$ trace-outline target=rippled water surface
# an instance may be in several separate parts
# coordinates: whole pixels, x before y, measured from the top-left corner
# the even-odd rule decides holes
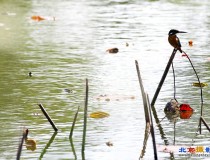
[[[109,113],[109,117],[102,119],[95,119],[88,117],[85,153],[85,160],[135,160],[139,159],[143,146],[145,127],[143,104],[134,61],[138,60],[144,86],[151,100],[157,87],[166,65],[173,49],[167,42],[168,31],[173,28],[189,32],[178,35],[181,41],[183,50],[188,53],[202,82],[210,83],[209,77],[210,59],[209,55],[210,45],[210,2],[206,0],[202,1],[192,0],[147,0],[142,1],[132,0],[128,1],[124,0],[80,0],[43,1],[37,0],[26,1],[10,0],[0,0],[0,7],[0,124],[1,128],[0,141],[0,149],[1,159],[15,159],[23,128],[29,128],[29,138],[36,139],[37,147],[35,151],[28,150],[23,146],[21,159],[77,159],[81,159],[84,99],[85,95],[85,79],[89,79],[89,91],[88,114],[97,111],[103,111]],[[177,152],[181,146],[210,146],[210,135],[207,129],[203,126],[202,135],[196,134],[200,113],[200,88],[192,87],[192,83],[198,81],[187,59],[177,52],[174,62],[176,77],[176,98],[181,103],[188,103],[195,111],[191,118],[186,120],[178,118],[176,124],[174,133],[174,123],[166,118],[161,121],[161,127],[158,127],[154,120],[154,125],[159,159],[185,159],[190,157],[182,156]],[[163,111],[165,105],[173,96],[173,74],[170,70],[155,105],[157,117],[161,120],[165,115]],[[203,88],[204,107],[203,116],[208,124],[210,124],[210,99],[208,87]],[[79,105],[80,109],[73,137],[73,143],[76,153],[74,154],[69,138],[69,134],[74,116]],[[55,123],[59,131],[56,135],[37,104],[43,105]],[[148,140],[146,150],[143,159],[154,159],[151,135]],[[172,147],[175,141],[175,154],[166,153],[162,151],[161,147],[168,143]],[[119,48],[119,53],[110,55],[106,50],[113,47]],[[36,21],[30,18],[35,15],[43,16],[46,20]],[[187,43],[190,39],[195,43],[191,48]],[[209,159],[210,157],[191,157],[193,159]],[[112,142],[114,146],[107,146],[105,142]],[[33,77],[28,76],[30,71]]]

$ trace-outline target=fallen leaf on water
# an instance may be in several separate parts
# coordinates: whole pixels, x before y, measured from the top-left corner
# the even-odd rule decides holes
[[[196,87],[200,87],[201,84],[201,87],[204,87],[209,85],[206,83],[200,83],[199,85],[199,82],[194,82],[192,85]]]
[[[110,116],[108,113],[101,111],[96,111],[98,112],[94,112],[90,114],[90,117],[93,118],[104,118]]]
[[[44,17],[34,15],[34,16],[31,17],[32,20],[38,21],[45,20],[45,18],[42,18]]]
[[[27,150],[31,150],[32,151],[36,150],[36,141],[33,139],[28,139],[25,141]]]
[[[191,40],[188,42],[190,47],[193,46],[193,41]]]
[[[107,144],[106,145],[110,147],[113,146],[113,143],[109,141],[105,143]]]
[[[24,131],[23,131],[25,135],[25,143],[27,150],[31,150],[32,151],[36,150],[36,143],[37,145],[36,140],[32,139],[28,139],[28,135],[29,131],[28,129],[24,129]]]
[[[192,116],[193,112],[193,110],[188,110],[190,111],[180,111],[180,118],[183,119],[188,119]]]
[[[106,52],[113,53],[118,53],[119,49],[117,48],[109,48],[111,49],[107,49]]]

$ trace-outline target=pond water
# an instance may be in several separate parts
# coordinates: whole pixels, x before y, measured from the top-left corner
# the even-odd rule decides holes
[[[27,150],[24,144],[20,159],[50,159],[54,160],[75,159],[82,159],[81,155],[83,123],[83,114],[85,91],[85,78],[89,81],[88,115],[96,111],[103,111],[109,113],[109,117],[101,119],[93,119],[88,116],[85,152],[85,160],[134,160],[139,159],[143,145],[145,129],[145,122],[142,98],[135,66],[135,60],[138,60],[145,89],[151,100],[155,92],[169,58],[173,49],[169,44],[167,39],[169,30],[173,28],[180,30],[187,31],[188,33],[178,35],[181,41],[183,49],[190,57],[202,82],[210,83],[209,77],[210,59],[209,55],[210,45],[210,0],[146,0],[142,1],[132,0],[80,0],[43,1],[37,0],[30,1],[6,0],[0,0],[0,7],[0,124],[1,128],[0,141],[0,149],[1,159],[15,159],[23,128],[29,128],[29,138],[36,139],[37,145],[35,151]],[[210,134],[206,128],[202,126],[202,135],[196,133],[200,115],[200,88],[193,87],[192,83],[198,81],[188,60],[177,51],[174,61],[176,77],[176,97],[179,102],[190,104],[194,111],[190,119],[177,119],[175,130],[175,147],[174,145],[174,123],[166,118],[161,121],[161,132],[154,120],[154,125],[159,159],[208,159],[210,156],[193,157],[179,154],[179,148],[187,146],[210,146]],[[160,120],[165,116],[163,110],[165,105],[173,96],[173,74],[170,70],[155,104],[157,116]],[[203,88],[204,107],[203,116],[208,124],[210,124],[210,100],[209,87]],[[76,154],[73,151],[69,139],[69,135],[74,116],[78,106],[81,106],[74,131],[73,142]],[[58,129],[58,133],[54,135],[54,131],[38,106],[39,102],[43,105],[53,120]],[[154,159],[151,135],[148,140],[146,150],[143,159]],[[163,152],[161,148],[165,143],[176,148],[176,152],[172,154]],[[116,46],[120,51],[116,54],[110,54],[105,51]],[[36,21],[30,18],[35,15],[43,17],[44,21]],[[190,39],[194,42],[192,48],[187,44]],[[114,146],[107,146],[106,142],[111,142]],[[28,76],[30,71],[33,76]]]

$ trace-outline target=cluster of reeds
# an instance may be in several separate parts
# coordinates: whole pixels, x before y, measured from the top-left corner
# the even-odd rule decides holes
[[[88,89],[89,91],[88,83],[88,79],[86,79],[85,99],[84,112],[83,130],[82,145],[82,151],[81,149],[82,159],[84,160],[85,158],[85,149],[86,137],[87,123],[87,119],[88,101]],[[45,109],[42,104],[38,104],[38,105],[45,116],[47,120],[48,120],[55,132],[54,133],[44,149],[43,150],[39,158],[41,159],[50,145],[53,141],[55,137],[57,134],[58,129],[49,115]],[[78,106],[78,108],[75,114],[72,124],[69,136],[69,139],[75,159],[77,159],[77,156],[74,148],[73,141],[73,133],[74,129],[77,119],[78,114],[79,112],[80,106]],[[17,153],[16,160],[20,160],[22,149],[23,144],[25,139],[26,139],[26,135],[24,131],[23,133],[19,145]]]
[[[150,104],[148,95],[144,90],[143,82],[142,81],[139,68],[138,63],[139,62],[135,61],[136,65],[136,68],[140,86],[143,101],[145,116],[146,125],[145,130],[145,138],[143,144],[143,148],[141,153],[140,158],[143,158],[145,151],[148,137],[151,132],[152,137],[154,152],[154,159],[156,160],[158,159],[157,154],[156,146],[155,137],[152,119],[152,115],[151,110],[153,111],[153,115],[156,121],[156,123],[159,128],[161,135],[164,136],[163,128],[161,127],[160,123],[165,117],[160,121],[157,116],[157,114],[154,105],[161,89],[169,70],[171,65],[172,65],[173,72],[174,74],[173,61],[173,60],[177,51],[177,50],[175,47],[168,62],[161,79],[159,83],[153,98],[151,104]],[[198,87],[200,87],[201,105],[201,114],[199,120],[199,131],[201,135],[201,123],[203,123],[209,131],[210,133],[210,128],[203,117],[203,101],[202,84],[200,81],[199,77],[188,55],[183,51],[185,57],[187,57],[196,76],[198,81]],[[175,144],[175,129],[176,119],[174,119],[174,146]],[[168,144],[166,137],[161,137],[164,138],[165,145],[169,145]],[[175,76],[174,78],[174,100],[175,98]],[[173,153],[170,153],[171,158],[173,159],[174,157]]]

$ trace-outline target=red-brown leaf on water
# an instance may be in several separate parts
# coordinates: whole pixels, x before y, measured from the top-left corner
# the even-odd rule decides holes
[[[193,110],[190,106],[189,104],[181,104],[180,107],[180,111],[192,111]]]
[[[31,17],[32,20],[39,21],[45,20],[45,18],[40,16],[35,15]]]
[[[193,41],[191,40],[188,42],[190,47],[194,46],[193,45]]]

